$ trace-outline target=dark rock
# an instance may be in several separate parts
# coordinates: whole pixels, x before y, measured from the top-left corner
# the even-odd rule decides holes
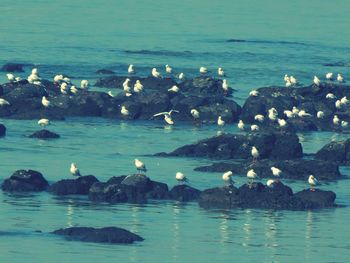
[[[159,182],[151,181],[151,190],[146,193],[146,198],[149,199],[161,199],[159,200],[168,199],[169,197],[169,192],[167,184]]]
[[[1,187],[3,191],[14,192],[33,192],[44,191],[49,185],[47,181],[40,172],[39,172],[32,170],[18,170],[9,178],[4,180],[4,181]]]
[[[204,208],[221,208],[225,209],[228,208],[232,208],[238,205],[239,199],[238,194],[238,190],[236,187],[232,186],[226,186],[224,187],[218,187],[204,190],[200,195],[199,200],[199,205]]]
[[[318,179],[325,180],[332,180],[341,179],[342,177],[339,171],[339,166],[334,161],[329,161],[297,159],[291,160],[275,160],[263,159],[265,160],[260,160],[253,164],[251,161],[233,162],[225,162],[215,163],[209,166],[198,167],[194,169],[195,171],[208,172],[220,172],[233,171],[234,174],[239,174],[245,176],[248,170],[253,169],[257,173],[260,178],[270,178],[274,177],[271,170],[272,166],[279,168],[282,172],[281,179],[307,180],[310,174],[316,174]]]
[[[331,191],[326,191],[318,189],[315,189],[315,191],[311,191],[310,189],[306,189],[301,191],[294,194],[294,200],[292,200],[296,203],[300,202],[304,205],[304,209],[314,209],[330,207],[334,206],[334,202],[336,197],[335,193]]]
[[[182,185],[178,185],[173,187],[170,191],[170,195],[171,199],[172,199],[183,202],[193,201],[198,199],[201,192],[201,191],[190,186],[184,184]]]
[[[297,135],[293,134],[269,133],[271,134],[263,133],[257,133],[255,134],[241,135],[225,134],[202,140],[194,144],[183,146],[168,154],[163,153],[155,154],[159,156],[177,156],[200,157],[204,157],[220,159],[247,159],[251,158],[251,149],[254,145],[259,151],[261,159],[269,158],[278,159],[290,159],[302,157],[302,148]]]
[[[25,66],[24,64],[16,63],[7,63],[2,66],[0,71],[11,72],[24,72],[23,67]]]
[[[114,74],[115,72],[111,70],[107,69],[100,69],[95,72],[98,74]]]
[[[186,80],[180,84],[179,85],[181,91],[184,92],[189,92],[192,94],[202,96],[228,96],[232,94],[233,90],[234,89],[230,88],[225,92],[222,87],[222,80],[211,78],[213,77],[203,76],[199,77],[197,77],[193,79],[190,79]]]
[[[48,130],[44,129],[43,130],[37,131],[30,135],[29,137],[32,138],[47,139],[51,139],[60,138],[60,135],[57,134]]]
[[[346,165],[350,164],[350,139],[342,141],[334,141],[328,144],[323,147],[316,153],[315,158],[320,160],[329,161],[334,161],[344,165]]]
[[[59,229],[51,233],[64,236],[69,240],[79,241],[86,242],[103,243],[124,244],[130,244],[136,241],[143,241],[143,238],[133,233],[121,228],[113,227],[96,228],[88,227],[72,227],[71,228]]]
[[[56,195],[87,195],[89,192],[90,187],[94,184],[94,183],[99,182],[97,178],[92,175],[87,175],[89,176],[83,176],[79,177],[76,179],[64,179],[57,182],[51,185],[48,189],[49,192]]]
[[[6,127],[2,124],[0,122],[0,137],[2,137],[6,135]]]

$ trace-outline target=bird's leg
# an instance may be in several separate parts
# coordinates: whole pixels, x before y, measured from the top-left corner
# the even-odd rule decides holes
[[[315,192],[316,191],[313,185],[312,187],[311,185],[310,190],[310,191]]]

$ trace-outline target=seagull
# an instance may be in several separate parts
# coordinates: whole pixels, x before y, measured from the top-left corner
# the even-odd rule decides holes
[[[277,119],[278,123],[281,128],[286,126],[287,125],[287,121],[283,119]]]
[[[275,177],[281,177],[279,176],[283,173],[282,172],[279,168],[273,166],[269,169],[271,169],[272,173]]]
[[[81,83],[81,88],[83,89],[87,89],[89,85],[89,81],[87,80],[82,80]]]
[[[2,98],[0,98],[0,106],[10,105],[10,103],[6,100]]]
[[[44,95],[42,98],[42,102],[41,100],[43,106],[45,107],[49,107],[50,103],[50,102]]]
[[[191,109],[190,114],[191,112],[191,114],[194,119],[198,119],[200,116],[200,115],[199,111],[195,109]]]
[[[348,122],[343,120],[341,122],[341,126],[344,128],[348,126]]]
[[[129,85],[130,79],[128,78],[123,82],[122,86],[123,84],[123,88],[124,92],[129,93],[131,92],[131,87]]]
[[[288,118],[293,118],[294,116],[293,112],[289,110],[284,110],[284,112],[283,112],[287,117]]]
[[[333,120],[333,124],[335,125],[339,125],[340,121],[340,120],[337,115],[334,115]]]
[[[143,90],[143,86],[140,81],[141,80],[136,80],[136,83],[134,85],[134,91],[135,93],[139,93]]]
[[[276,180],[270,179],[268,180],[267,181],[266,185],[270,188],[274,187],[275,181]]]
[[[15,81],[15,76],[13,74],[9,73],[7,74],[6,74],[8,81],[12,83],[13,82]]]
[[[330,81],[333,80],[333,73],[330,72],[326,74],[326,79]]]
[[[251,92],[250,90],[249,96],[254,96],[255,97],[259,95],[259,92],[256,90],[252,90]]]
[[[199,72],[202,74],[206,74],[208,71],[209,70],[205,67],[200,67]]]
[[[293,115],[298,115],[300,110],[295,106],[293,106],[292,111]]]
[[[77,163],[71,163],[70,169],[70,173],[74,176],[76,176],[80,177],[81,175],[79,170],[76,164]]]
[[[304,117],[308,117],[312,116],[312,115],[308,113],[304,110],[300,110],[298,114],[299,117],[303,118]]]
[[[164,115],[164,119],[167,124],[172,125],[174,124],[174,122],[171,117],[170,115]]]
[[[64,80],[62,79],[64,78],[62,74],[58,75],[55,75],[54,78],[54,82],[56,83],[58,83]]]
[[[175,93],[179,92],[179,88],[175,85],[173,86],[169,89],[167,90],[170,92],[174,92]]]
[[[184,183],[188,182],[188,180],[184,174],[180,172],[177,172],[175,176],[176,180],[180,183]]]
[[[264,120],[264,116],[261,114],[257,114],[259,115],[255,115],[254,119],[262,123]]]
[[[134,74],[135,72],[133,64],[130,64],[128,67],[128,74]]]
[[[287,88],[293,86],[293,84],[289,81],[288,80],[285,84],[285,85]]]
[[[42,126],[43,127],[44,127],[50,124],[50,123],[49,119],[42,118],[42,120],[41,118],[38,122],[38,125]]]
[[[253,169],[252,169],[248,171],[247,174],[247,175],[249,186],[251,189],[251,185],[257,177],[257,175]]]
[[[251,131],[258,131],[259,130],[259,126],[254,124],[252,125],[251,126]]]
[[[160,74],[157,70],[156,68],[153,68],[151,73],[153,77],[158,78],[160,78],[161,75]]]
[[[284,80],[286,82],[290,82],[290,78],[287,73],[286,75],[285,73]]]
[[[321,83],[320,79],[316,76],[314,76],[313,83],[317,86],[319,86]]]
[[[224,70],[220,67],[218,69],[218,76],[225,76]]]
[[[180,73],[178,77],[180,81],[181,80],[184,80],[185,76],[184,77],[184,73]]]
[[[253,146],[251,150],[251,154],[253,158],[253,162],[257,162],[256,161],[259,157],[260,153],[259,155],[259,152],[255,146]]]
[[[336,97],[333,93],[329,93],[326,95],[326,99],[336,99]]]
[[[166,115],[171,116],[171,115],[173,112],[178,113],[180,112],[176,110],[171,109],[173,110],[171,110],[168,112],[162,112],[154,114],[153,117],[157,117],[162,115]]]
[[[165,69],[167,74],[171,74],[172,72],[172,68],[167,64],[166,66],[165,64]]]
[[[39,75],[37,74],[39,73],[37,68],[33,68],[31,72],[31,74],[35,75]]]
[[[229,185],[233,185],[234,183],[234,181],[232,179],[232,175],[233,175],[232,171],[229,171],[225,172],[222,176],[222,178],[225,183],[225,184]]]
[[[77,94],[78,93],[78,89],[74,86],[71,86],[70,88],[70,92],[74,94]]]
[[[226,79],[223,79],[222,86],[223,89],[226,94],[227,92],[229,87]]]
[[[317,114],[317,118],[320,119],[324,118],[324,112],[322,111],[318,111]]]
[[[243,131],[244,129],[244,122],[241,120],[240,119],[237,125],[239,129]]]
[[[310,190],[313,191],[315,191],[314,185],[315,187],[318,183],[318,180],[312,175],[310,175],[308,179],[308,182],[310,186]]]
[[[348,102],[348,100],[346,96],[345,95],[342,99],[341,97],[340,103],[341,101],[341,104],[346,105]]]
[[[66,82],[63,82],[60,86],[60,90],[62,94],[67,94],[67,90],[66,92],[68,85]]]
[[[340,109],[342,106],[341,100],[337,100],[335,103],[335,107],[338,109]]]
[[[134,162],[135,165],[137,170],[139,173],[140,175],[142,171],[143,172],[145,172],[143,173],[147,172],[147,170],[145,164],[138,159],[135,159]]]
[[[268,110],[268,116],[270,120],[275,121],[277,119],[278,113],[276,109],[274,108],[272,108]]]
[[[337,74],[337,81],[342,83],[343,81],[344,83],[344,79],[342,75],[341,74]]]
[[[120,111],[123,116],[128,116],[129,114],[129,112],[125,106],[122,106],[121,109],[121,111]]]
[[[290,76],[290,82],[293,86],[297,85],[297,80],[294,76]]]
[[[66,77],[64,77],[63,80],[64,82],[69,83],[71,82],[70,78]],[[86,79],[86,81],[87,81],[87,80]]]
[[[218,126],[223,127],[225,125],[225,121],[221,119],[223,118],[220,116],[219,115],[217,122]]]

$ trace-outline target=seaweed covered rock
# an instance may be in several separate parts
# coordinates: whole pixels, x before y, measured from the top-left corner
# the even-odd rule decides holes
[[[52,232],[54,234],[63,236],[69,240],[85,242],[103,243],[120,244],[130,244],[136,241],[143,241],[144,239],[138,235],[124,229],[115,227],[94,228],[90,227],[71,227],[69,228],[59,229]]]
[[[89,192],[90,187],[95,183],[100,181],[94,176],[92,175],[88,175],[86,176],[82,176],[75,179],[64,179],[57,182],[51,185],[48,189],[49,192],[56,195],[87,195]]]
[[[10,178],[4,180],[4,181],[1,187],[3,191],[12,192],[37,192],[46,190],[46,189],[49,185],[47,181],[40,172],[39,172],[32,170],[18,170],[11,175]]]

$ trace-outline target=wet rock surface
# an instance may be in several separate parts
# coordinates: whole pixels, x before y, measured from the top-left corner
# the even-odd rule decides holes
[[[30,135],[29,134],[29,138],[48,139],[55,139],[60,138],[60,134],[59,136],[58,134],[45,129],[42,130],[38,131],[37,131]]]
[[[26,66],[25,64],[15,63],[8,63],[4,64],[1,68],[0,71],[11,72],[24,72],[24,66]]]
[[[0,137],[2,137],[6,135],[6,129],[5,125],[4,125],[0,123]]]
[[[182,184],[183,185],[179,185],[175,186],[171,189],[169,194],[171,199],[183,202],[194,201],[198,199],[201,192],[201,191],[188,185]]]
[[[268,133],[257,133],[255,134],[239,135],[229,134],[225,134],[205,139],[193,144],[183,146],[169,153],[158,153],[157,156],[176,156],[199,157],[203,157],[219,159],[247,159],[251,158],[251,150],[253,145],[259,150],[260,156],[259,158],[286,159],[302,158],[302,147],[296,134]]]
[[[88,175],[86,176],[82,176],[75,179],[64,179],[54,183],[48,188],[48,191],[53,194],[58,195],[88,195],[90,187],[95,183],[100,181],[94,176],[92,175]]]
[[[120,244],[130,244],[136,241],[143,241],[144,239],[138,235],[135,234],[127,230],[121,228],[113,227],[96,228],[88,227],[71,227],[69,228],[59,229],[52,232],[54,234],[63,236],[69,240],[85,242],[103,243]]]
[[[49,185],[47,181],[40,172],[39,172],[32,170],[18,170],[11,175],[10,178],[4,180],[4,181],[1,186],[1,187],[3,191],[12,192],[37,192],[46,190]]]
[[[321,160],[325,161],[329,160],[337,162],[343,165],[349,165],[350,163],[350,139],[347,139],[349,140],[331,142],[323,147],[316,153],[315,158]]]

